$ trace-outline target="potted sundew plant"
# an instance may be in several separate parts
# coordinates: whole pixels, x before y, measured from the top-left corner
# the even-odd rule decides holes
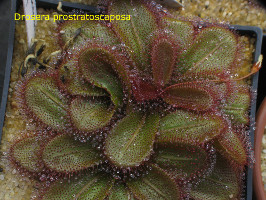
[[[38,192],[38,199],[160,199],[239,199],[242,194],[244,169],[253,159],[247,134],[251,96],[247,78],[259,70],[260,62],[255,63],[251,70],[244,70],[241,58],[245,56],[240,36],[227,26],[216,23],[205,23],[184,19],[178,19],[165,12],[148,1],[128,1],[117,0],[106,3],[106,13],[110,15],[131,15],[131,21],[115,20],[111,22],[103,21],[63,21],[58,26],[58,40],[61,47],[60,56],[56,61],[44,64],[38,62],[36,57],[25,62],[23,77],[16,88],[16,98],[25,120],[35,126],[35,130],[27,131],[11,145],[9,155],[10,163],[22,174],[43,183]],[[25,68],[29,62],[39,63],[39,67],[26,73]]]

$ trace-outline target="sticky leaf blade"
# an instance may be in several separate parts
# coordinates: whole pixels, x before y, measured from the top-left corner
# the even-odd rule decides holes
[[[50,169],[57,172],[65,173],[69,173],[78,171],[92,167],[101,163],[101,159],[100,152],[96,150],[90,142],[82,143],[76,140],[68,135],[59,135],[54,138],[50,141],[48,143],[45,147],[42,153],[42,158],[46,166]]]
[[[229,115],[229,116],[233,122],[237,124],[241,123],[246,124],[249,122],[249,118],[248,113],[250,107],[251,97],[248,87],[242,86],[235,89],[239,90],[231,94],[224,107],[220,108],[223,110],[224,110],[225,114]]]
[[[99,96],[108,96],[108,94],[104,89],[94,86],[90,83],[82,79],[79,75],[78,70],[79,70],[77,61],[73,59],[71,59],[65,62],[59,67],[57,77],[57,81],[60,88],[61,89],[67,92],[68,94],[72,95],[87,96],[89,97],[94,96],[92,97]]]
[[[77,199],[82,200],[104,200],[106,197],[114,182],[113,178],[105,174],[85,174],[85,175],[77,177],[78,178],[72,177],[69,181],[68,179],[64,180],[60,180],[60,179],[54,183],[50,186],[42,197],[41,199],[44,200],[62,200],[60,199],[69,200]]]
[[[105,147],[105,153],[110,161],[116,165],[122,167],[131,167],[140,165],[151,153],[156,134],[158,130],[159,122],[159,118],[158,114],[149,114],[135,113],[131,113],[124,118],[113,128],[111,132],[108,136],[106,140]]]
[[[226,132],[219,137],[217,139],[216,143],[217,149],[221,151],[221,153],[231,160],[233,160],[241,166],[243,166],[247,164],[247,155],[244,143],[240,138],[238,135],[237,131],[231,130],[227,130]]]
[[[192,145],[179,143],[180,144],[174,144],[160,145],[155,151],[155,155],[153,161],[157,165],[164,170],[174,179],[180,183],[184,181],[190,181],[200,177],[205,174],[207,170],[210,166],[212,162],[212,155],[207,152],[207,150],[201,147]]]
[[[182,108],[200,111],[210,110],[213,106],[217,104],[217,96],[216,94],[211,87],[212,85],[207,83],[201,82],[185,82],[187,83],[182,83],[173,85],[165,89],[165,90],[162,95],[164,101],[176,107],[180,107]]]
[[[65,97],[61,94],[53,78],[48,76],[35,76],[30,79],[26,84],[24,94],[25,102],[28,110],[40,121],[46,125],[51,127],[55,130],[59,131],[63,131],[65,127],[66,122],[65,118],[67,114],[67,101]]]
[[[163,86],[168,83],[172,75],[173,69],[176,61],[177,51],[177,45],[173,39],[169,37],[165,36],[166,37],[161,37],[156,39],[153,43],[151,54],[151,60],[153,76],[154,81],[157,85],[162,86]]]
[[[238,182],[238,178],[237,174],[233,170],[229,163],[218,154],[217,157],[217,162],[215,167],[214,170],[211,175],[206,177],[203,181],[199,183],[199,185],[193,187],[191,192],[190,194],[192,198],[196,200],[209,199],[225,200],[232,199],[238,199],[238,196],[240,191],[240,187]]]
[[[40,162],[39,153],[41,149],[41,142],[38,138],[37,136],[30,136],[32,137],[27,137],[15,142],[11,147],[10,150],[10,156],[11,160],[21,167],[27,170],[27,171],[35,173],[36,172],[41,172],[42,168],[40,165]]]
[[[220,134],[224,130],[225,126],[225,122],[224,122],[223,118],[215,114],[207,114],[209,113],[201,114],[197,114],[187,111],[179,110],[169,114],[162,118],[160,122],[160,134],[156,142],[161,143],[176,143],[181,142],[193,144],[194,143],[204,143],[209,141]]]
[[[182,49],[184,49],[188,48],[188,45],[192,43],[194,36],[194,28],[191,22],[178,20],[179,19],[172,18],[168,16],[164,16],[162,20],[162,25],[163,27],[168,29],[173,32],[175,36],[180,42],[179,44]]]
[[[134,200],[134,198],[130,191],[129,190],[122,182],[118,182],[117,184],[116,182],[110,191],[110,193],[108,197],[108,200]]]
[[[175,182],[161,169],[160,168],[153,165],[151,171],[146,175],[138,179],[128,181],[127,184],[133,194],[139,199],[143,199],[152,200],[156,199],[161,200],[176,200],[181,199],[181,193],[179,188]]]
[[[220,27],[209,27],[203,29],[196,37],[193,44],[190,49],[189,49],[181,55],[180,55],[177,69],[181,69],[180,73],[186,73],[186,75],[193,73],[199,73],[204,77],[213,76],[213,74],[219,74],[232,69],[232,65],[235,60],[236,56],[237,46],[237,39],[235,35],[228,29]]]
[[[124,81],[125,85],[129,83],[129,80],[127,76],[125,65],[122,60],[120,60],[118,55],[112,53],[108,50],[97,45],[93,46],[95,47],[88,48],[83,51],[82,52],[79,57],[79,61],[78,62],[80,75],[86,79],[87,81],[96,86],[104,89],[111,95],[111,99],[116,106],[121,106],[123,102],[123,83],[121,83],[121,79]]]
[[[131,16],[129,20],[116,20],[112,21],[113,26],[114,30],[119,36],[121,40],[127,47],[133,59],[137,63],[137,67],[141,70],[144,70],[148,65],[147,46],[149,43],[149,35],[157,29],[157,22],[151,11],[141,2],[137,1],[132,2],[128,0],[124,1],[120,0],[112,3],[109,9],[109,15],[120,15]]]
[[[104,127],[109,124],[110,121],[115,111],[114,106],[110,105],[109,107],[107,101],[93,100],[80,98],[76,98],[71,101],[70,108],[69,107],[70,119],[72,124],[75,128],[77,130],[81,132],[92,132]]]

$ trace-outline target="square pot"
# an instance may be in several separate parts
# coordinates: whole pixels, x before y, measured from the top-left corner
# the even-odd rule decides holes
[[[5,71],[4,76],[4,80],[0,80],[0,88],[3,87],[3,91],[0,95],[1,99],[0,116],[0,141],[1,139],[3,126],[4,124],[8,92],[10,80],[11,68],[13,52],[14,39],[15,27],[15,22],[13,18],[10,24],[9,34],[8,49],[8,53]],[[242,35],[246,35],[252,37],[256,39],[255,47],[255,51],[253,56],[254,64],[256,60],[257,61],[261,53],[261,49],[262,41],[263,34],[261,29],[257,27],[245,26],[233,25],[229,28],[236,30],[238,34]],[[93,14],[100,13],[95,7],[67,2],[62,2],[63,10],[70,11],[73,9],[81,9],[89,13]],[[252,199],[252,168],[246,168],[246,177],[245,198],[248,200]],[[250,111],[250,135],[252,146],[254,145],[254,129],[255,123],[256,103],[256,99],[253,99]],[[37,7],[47,8],[51,8],[56,9],[58,4],[59,0],[37,0]],[[252,80],[251,91],[257,91],[258,85],[259,72],[253,76]],[[12,8],[11,10],[13,17],[18,8],[21,2],[14,0],[12,2]],[[256,98],[256,95],[253,96]]]

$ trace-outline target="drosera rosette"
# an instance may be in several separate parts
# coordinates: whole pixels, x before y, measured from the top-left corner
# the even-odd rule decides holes
[[[240,36],[224,25],[213,23],[206,23],[203,27],[193,20],[175,18],[147,1],[126,1],[117,0],[108,2],[106,13],[113,15],[131,15],[131,21],[98,22],[94,21],[68,21],[60,23],[58,27],[59,42],[62,49],[59,61],[46,72],[36,71],[23,78],[17,88],[17,98],[26,121],[35,124],[39,134],[25,137],[12,145],[9,158],[21,172],[31,174],[45,186],[37,191],[39,199],[172,199],[228,199],[240,198],[243,189],[242,176],[252,154],[247,133],[249,120],[248,114],[251,100],[250,89],[245,79],[259,70],[260,62],[256,63],[251,70],[243,75],[239,75],[242,66],[239,60],[242,55]]]

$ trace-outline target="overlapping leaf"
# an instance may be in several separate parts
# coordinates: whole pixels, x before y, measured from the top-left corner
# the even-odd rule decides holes
[[[231,160],[233,160],[241,166],[245,166],[243,165],[247,164],[247,155],[244,143],[240,138],[238,132],[233,130],[227,130],[221,137],[217,138],[217,140],[216,145],[219,150],[221,150],[222,154],[223,154]]]
[[[29,79],[25,88],[25,93],[24,91],[26,105],[29,110],[34,114],[36,118],[48,126],[52,127],[55,130],[59,131],[63,131],[65,127],[66,122],[67,110],[67,101],[65,97],[61,94],[56,84],[54,79],[51,77],[40,76],[36,76]]]
[[[168,144],[167,146],[160,146],[157,150],[156,148],[156,153],[153,161],[160,167],[166,171],[171,177],[178,181],[190,181],[190,179],[195,178],[200,175],[203,175],[210,165],[208,158],[208,154],[206,150],[197,146],[195,146],[179,143],[181,144],[172,145]]]
[[[50,141],[48,143],[45,147],[43,151],[42,158],[45,164],[48,168],[58,172],[69,173],[74,172],[92,167],[101,163],[101,159],[100,152],[95,149],[92,144],[88,142],[84,143],[79,142],[74,140],[73,138],[68,135],[59,135],[54,138]]]
[[[124,184],[120,182],[121,183],[115,183],[111,190],[110,189],[110,193],[108,197],[108,200],[133,200],[135,199],[129,190]]]
[[[89,82],[97,87],[105,89],[111,96],[113,103],[117,106],[121,106],[123,102],[123,85],[120,80],[124,80],[125,85],[126,85],[130,88],[129,84],[129,80],[127,76],[125,65],[122,60],[119,59],[118,55],[112,54],[109,50],[100,47],[96,45],[96,46],[89,48],[85,50],[80,54],[78,62],[80,74]]]
[[[225,28],[219,27],[209,27],[203,29],[197,36],[194,41],[193,45],[185,52],[179,57],[178,67],[176,68],[179,72],[186,73],[187,76],[191,73],[200,73],[204,78],[212,77],[219,74],[229,70],[229,72],[232,67],[232,65],[236,58],[237,44],[237,40],[235,35],[230,31]]]
[[[191,197],[196,200],[211,199],[219,200],[238,199],[240,190],[237,176],[228,162],[219,155],[217,157],[217,162],[215,167],[214,170],[211,175],[207,177],[201,182],[200,182],[198,186],[194,186],[190,194]]]
[[[12,160],[21,167],[31,172],[41,172],[42,168],[40,165],[39,153],[41,148],[41,142],[42,141],[38,140],[37,136],[30,136],[32,137],[27,137],[23,139],[18,141],[12,145],[10,155]]]
[[[90,96],[107,96],[108,94],[104,89],[100,88],[97,87],[93,85],[82,79],[79,75],[78,70],[77,61],[71,59],[66,62],[62,64],[58,70],[58,78],[59,86],[69,94],[73,95]]]
[[[214,107],[217,102],[217,96],[216,92],[212,89],[210,84],[202,82],[188,82],[186,83],[182,83],[173,85],[165,89],[163,96],[164,101],[176,107],[180,107],[182,108],[195,110],[202,111],[208,110]]]
[[[154,83],[160,86],[163,86],[167,84],[170,79],[172,75],[173,69],[176,62],[176,59],[178,51],[177,49],[178,45],[174,38],[166,35],[159,35],[155,40],[153,43],[152,47],[151,56],[151,62],[153,75]]]
[[[114,179],[109,176],[105,174],[85,174],[85,175],[74,178],[73,177],[69,180],[67,179],[63,180],[59,180],[52,184],[47,190],[41,199],[44,200],[71,200],[75,199],[82,200],[104,200],[112,186],[113,186],[114,180]]]
[[[148,64],[147,50],[147,46],[150,40],[149,36],[157,29],[157,24],[156,20],[151,11],[144,5],[139,1],[120,0],[113,2],[109,8],[109,15],[120,15],[131,16],[130,20],[116,20],[112,21],[113,27],[115,31],[119,36],[128,49],[128,52],[131,54],[139,69],[143,70],[147,68]]]
[[[109,123],[115,111],[115,109],[111,107],[113,106],[108,106],[108,104],[106,101],[94,100],[89,100],[77,98],[71,102],[69,110],[71,122],[75,129],[80,131],[83,132],[92,132],[104,127],[105,126]]]
[[[173,180],[161,169],[160,168],[153,165],[151,171],[146,175],[138,179],[128,181],[127,184],[130,189],[134,195],[135,196],[139,199],[154,200],[177,200],[181,199],[181,192],[180,190]]]
[[[248,88],[242,86],[242,88],[238,88],[238,90],[236,93],[232,93],[235,95],[230,95],[230,98],[225,105],[224,108],[222,108],[226,114],[228,114],[233,122],[247,124],[249,121],[248,110],[249,112],[251,98],[250,95]]]
[[[156,114],[151,114],[135,113],[133,112],[124,118],[119,122],[115,126],[106,140],[105,147],[105,152],[108,158],[111,162],[117,166],[122,167],[132,167],[140,165],[150,154],[152,150],[156,134],[158,130],[159,122],[159,116]]]
[[[177,39],[179,40],[179,46],[183,49],[185,49],[189,47],[189,44],[191,44],[193,40],[194,36],[194,28],[191,22],[178,20],[179,19],[172,18],[168,16],[165,16],[162,20],[162,25],[163,27],[172,31]]]
[[[158,143],[175,143],[179,142],[192,143],[204,143],[209,141],[220,134],[223,129],[225,128],[225,124],[222,118],[216,115],[212,114],[195,114],[191,112],[180,110],[169,114],[162,118],[160,124],[160,134],[157,140]]]

